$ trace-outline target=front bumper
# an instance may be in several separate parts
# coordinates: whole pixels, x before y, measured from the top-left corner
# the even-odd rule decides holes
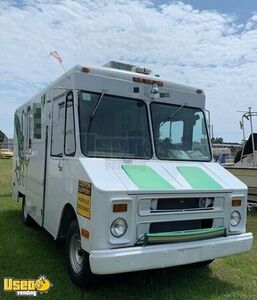
[[[243,252],[250,250],[252,245],[253,239],[252,232],[243,234],[206,240],[183,243],[169,244],[153,245],[144,247],[142,246],[104,250],[96,250],[90,252],[90,263],[91,271],[95,274],[111,274],[136,271],[169,267],[173,266],[189,264],[197,262],[209,260]]]

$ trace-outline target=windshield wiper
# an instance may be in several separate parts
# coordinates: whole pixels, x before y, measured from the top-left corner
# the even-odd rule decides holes
[[[187,102],[186,102],[181,105],[181,106],[176,109],[178,110],[175,110],[172,114],[171,112],[162,124],[161,124],[159,128],[160,128],[164,125],[166,121],[170,120],[173,116],[177,114],[177,112],[181,110],[184,106],[188,104]]]
[[[106,91],[106,90],[103,89],[101,94],[97,101],[97,102],[89,118],[88,133],[89,131],[89,130],[91,126],[92,121],[99,106],[101,102]]]

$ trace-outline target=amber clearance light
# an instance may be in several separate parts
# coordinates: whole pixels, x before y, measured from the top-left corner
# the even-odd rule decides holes
[[[239,199],[233,199],[232,202],[232,206],[235,207],[241,206],[241,200]]]
[[[147,78],[137,77],[133,77],[133,81],[138,83],[151,84],[155,84],[159,86],[163,86],[163,82],[158,80],[149,79]]]
[[[85,230],[87,229],[82,228],[81,230],[81,234],[84,238],[89,239],[89,231]]]
[[[81,70],[81,72],[88,73],[90,72],[90,69],[87,67],[82,67]]]
[[[114,204],[113,207],[113,212],[126,212],[127,210],[127,204],[125,203],[121,204]]]

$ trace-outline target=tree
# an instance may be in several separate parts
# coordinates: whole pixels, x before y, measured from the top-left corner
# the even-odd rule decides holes
[[[217,137],[219,138],[212,138],[211,141],[213,144],[222,144],[223,142],[223,138],[221,137]]]
[[[7,138],[5,134],[0,130],[0,143],[4,141],[5,138]]]

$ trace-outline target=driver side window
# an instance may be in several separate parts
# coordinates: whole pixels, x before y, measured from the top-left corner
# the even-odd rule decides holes
[[[65,155],[68,156],[74,156],[76,151],[75,134],[75,130],[74,111],[74,104],[73,93],[69,92],[66,98],[65,111]]]
[[[63,157],[64,135],[64,126],[65,108],[65,104],[64,100],[62,100],[58,102],[56,101],[54,102],[53,113],[52,133],[51,140],[51,156]]]

